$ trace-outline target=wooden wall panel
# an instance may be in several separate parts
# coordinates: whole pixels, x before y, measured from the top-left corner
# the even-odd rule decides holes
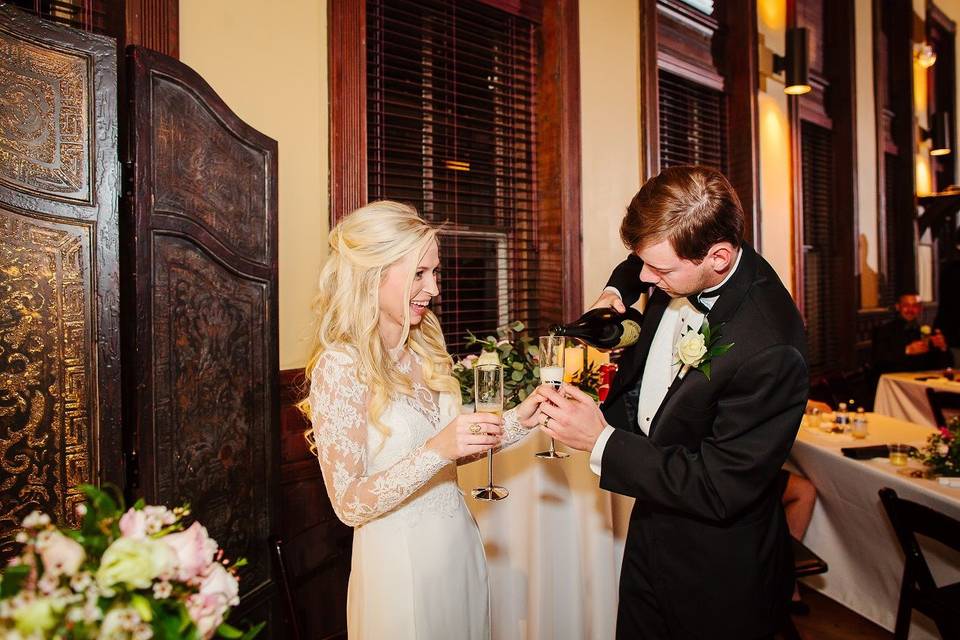
[[[111,39],[73,30],[0,5],[0,539],[0,558],[12,552],[8,535],[34,508],[49,512],[60,524],[76,525],[75,505],[83,499],[75,485],[85,482],[123,483],[120,444],[120,363],[119,359],[117,102],[115,45]]]

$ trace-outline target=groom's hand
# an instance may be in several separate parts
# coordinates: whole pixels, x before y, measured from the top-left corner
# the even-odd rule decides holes
[[[591,310],[601,308],[612,308],[620,313],[626,313],[626,308],[620,296],[608,290],[605,290],[588,310]]]
[[[539,411],[545,416],[540,426],[547,434],[571,448],[588,452],[592,450],[606,423],[595,401],[574,385],[563,384],[558,391],[551,388],[547,385],[542,385],[537,392],[548,401],[540,405]]]

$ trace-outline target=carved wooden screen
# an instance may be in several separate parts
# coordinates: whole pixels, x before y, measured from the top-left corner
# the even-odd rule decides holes
[[[120,405],[117,195],[118,181],[115,41],[75,31],[0,5],[0,540],[5,540],[22,517],[34,509],[43,509],[63,524],[76,524],[74,505],[82,499],[75,486],[82,482],[109,481],[119,484],[122,478],[119,424]],[[11,553],[9,546],[0,546],[0,557]]]
[[[279,427],[277,285],[277,143],[240,121],[197,74],[174,59],[134,46],[128,55],[132,99],[133,211],[127,249],[135,277],[126,328],[125,362],[130,368],[131,423],[135,423],[141,494],[150,502],[173,504],[189,501],[196,516],[232,558],[244,556],[250,562],[241,572],[241,613],[259,620],[273,620],[273,585],[268,540],[277,530]]]

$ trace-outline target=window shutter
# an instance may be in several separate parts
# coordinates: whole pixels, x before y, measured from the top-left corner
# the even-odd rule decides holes
[[[113,35],[110,31],[110,22],[109,13],[121,10],[118,2],[116,7],[108,0],[12,0],[12,5],[35,14],[40,17],[75,28],[100,34]]]
[[[545,328],[536,293],[538,262],[552,259],[550,255],[538,255],[535,191],[534,82],[534,23],[475,1],[451,2],[435,0],[367,0],[367,66],[368,200],[391,199],[412,204],[429,221],[446,225],[441,234],[441,296],[434,305],[451,352],[463,352],[467,331],[486,336],[508,321],[523,320],[534,333]],[[560,271],[558,258],[556,288]]]
[[[834,249],[838,233],[834,217],[831,213],[834,191],[833,176],[832,131],[804,120],[801,124],[801,138],[804,246],[804,303],[808,337],[808,364],[812,375],[818,375],[837,368],[832,360],[840,350],[837,326],[843,317],[842,302],[835,294],[836,289],[828,284],[836,281],[834,276],[840,256]]]
[[[708,166],[727,173],[727,123],[724,93],[661,69],[658,74],[659,106],[659,128],[660,164],[661,168],[678,165],[693,164]]]

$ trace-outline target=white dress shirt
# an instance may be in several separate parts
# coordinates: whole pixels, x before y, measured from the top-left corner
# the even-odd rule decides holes
[[[683,296],[671,300],[664,312],[652,341],[642,374],[638,405],[638,425],[645,435],[649,435],[649,428],[669,388],[680,370],[680,365],[676,350],[676,344],[681,334],[686,332],[688,327],[695,332],[700,330],[705,316]],[[604,448],[614,430],[612,426],[606,425],[597,440],[590,456],[590,468],[597,475],[601,475],[601,464]],[[720,283],[703,291],[708,293],[723,286],[738,268],[742,251],[738,252],[734,266]],[[703,298],[699,301],[710,310],[720,296]],[[612,287],[607,287],[604,291],[612,291],[619,296],[619,291]]]

